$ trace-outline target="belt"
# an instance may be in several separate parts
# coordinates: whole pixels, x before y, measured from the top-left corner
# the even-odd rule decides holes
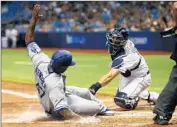
[[[139,61],[139,62],[135,68],[129,70],[131,71],[136,70],[138,67],[139,69],[139,67],[141,63],[141,57]],[[146,73],[147,75],[151,73],[150,72],[149,69]]]

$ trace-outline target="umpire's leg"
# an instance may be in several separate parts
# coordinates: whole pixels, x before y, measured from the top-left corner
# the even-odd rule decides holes
[[[171,74],[169,78],[169,80],[167,84],[161,93],[158,99],[154,108],[153,112],[157,114],[155,118],[154,119],[155,123],[158,124],[168,124],[168,122],[171,118],[177,104],[177,65],[175,65],[172,70]]]

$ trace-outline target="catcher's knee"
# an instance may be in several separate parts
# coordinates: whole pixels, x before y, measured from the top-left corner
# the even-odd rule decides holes
[[[138,103],[139,99],[138,97],[134,99],[128,98],[126,93],[122,92],[118,92],[114,98],[114,101],[116,105],[121,107],[122,108],[129,110],[131,110],[135,109]]]

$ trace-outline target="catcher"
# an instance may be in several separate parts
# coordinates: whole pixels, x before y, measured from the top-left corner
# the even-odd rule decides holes
[[[120,84],[114,99],[115,104],[125,109],[130,110],[135,109],[138,103],[140,97],[149,101],[155,102],[158,98],[158,94],[155,92],[148,92],[146,89],[149,85],[151,81],[151,75],[149,69],[143,56],[139,53],[135,47],[133,42],[128,39],[128,31],[124,28],[123,27],[117,28],[117,27],[112,29],[108,32],[106,36],[107,38],[107,43],[109,52],[112,60],[110,69],[108,73],[102,77],[101,77],[99,81],[94,84],[89,88],[91,93],[95,95],[97,91],[101,88],[105,86],[119,74],[120,74]]]

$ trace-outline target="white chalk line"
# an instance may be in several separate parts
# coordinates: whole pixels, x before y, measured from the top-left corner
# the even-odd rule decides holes
[[[20,97],[30,99],[36,99],[39,97],[36,95],[31,95],[26,93],[18,92],[10,90],[2,89],[1,91],[3,92],[1,93],[8,94]]]
[[[24,61],[14,61],[13,63],[17,65],[24,65],[31,66],[32,64],[32,62]],[[88,65],[84,64],[77,64],[74,66],[72,67],[98,67],[98,64],[92,64]]]

